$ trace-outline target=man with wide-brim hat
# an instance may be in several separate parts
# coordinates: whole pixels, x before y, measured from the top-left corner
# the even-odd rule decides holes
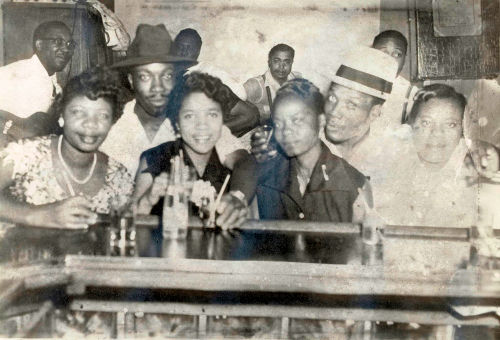
[[[171,50],[172,42],[171,36],[163,24],[157,25],[140,24],[137,28],[135,37],[128,49],[126,57],[111,66],[126,71],[128,80],[134,92],[135,99],[125,105],[123,114],[111,129],[105,141],[101,146],[101,150],[125,165],[131,173],[135,174],[138,168],[140,156],[143,151],[168,141],[176,140],[176,135],[166,111],[170,92],[175,85],[176,77],[184,72],[185,68],[195,64],[196,60],[174,55]],[[221,162],[234,160],[235,156],[244,151],[237,138],[233,136],[227,127],[223,127],[222,135],[216,147]]]

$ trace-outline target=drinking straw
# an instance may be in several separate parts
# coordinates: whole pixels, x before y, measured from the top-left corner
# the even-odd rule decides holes
[[[229,180],[231,176],[232,175],[228,174],[225,179],[216,199],[212,209],[211,209],[209,222],[210,222],[211,225],[214,221],[215,223],[215,213],[220,202],[222,196],[228,184]]]

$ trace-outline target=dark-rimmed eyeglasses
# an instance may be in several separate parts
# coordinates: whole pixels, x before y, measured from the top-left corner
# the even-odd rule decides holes
[[[74,50],[76,46],[76,42],[73,40],[71,40],[67,41],[61,38],[42,38],[38,40],[42,40],[49,41],[55,42],[54,43],[57,48],[61,48],[64,46],[70,50]]]

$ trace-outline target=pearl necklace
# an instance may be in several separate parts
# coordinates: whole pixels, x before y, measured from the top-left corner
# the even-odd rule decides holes
[[[82,185],[87,183],[91,178],[94,172],[97,161],[97,156],[95,152],[93,155],[93,162],[90,169],[88,176],[81,180],[78,179],[74,176],[66,162],[64,161],[61,150],[63,136],[61,134],[58,141],[58,156],[63,166],[67,173],[74,182]]]

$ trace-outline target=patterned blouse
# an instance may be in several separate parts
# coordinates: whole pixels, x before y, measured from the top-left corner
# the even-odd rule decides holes
[[[14,183],[10,188],[11,194],[19,201],[35,205],[47,204],[63,200],[71,196],[60,186],[55,175],[58,170],[54,168],[50,146],[53,135],[42,136],[11,143],[4,149],[0,151],[0,157],[3,161],[3,165],[13,164],[13,177]],[[111,204],[116,208],[122,207],[129,202],[133,191],[133,179],[124,166],[112,158],[108,158],[108,164],[104,185],[94,197],[86,197],[91,201],[92,210],[98,213],[109,213]]]

